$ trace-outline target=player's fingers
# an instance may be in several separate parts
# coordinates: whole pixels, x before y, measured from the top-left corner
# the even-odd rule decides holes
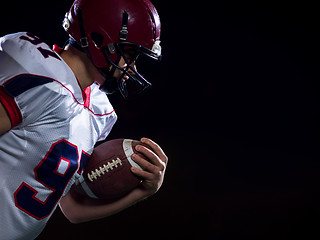
[[[152,140],[148,138],[144,138],[146,137],[143,138],[142,137],[140,141],[146,144],[151,147],[151,148],[161,160],[162,161],[166,164],[168,162],[168,158],[160,146]]]
[[[137,155],[139,154],[133,154],[131,157],[133,161],[134,161],[145,171],[152,173],[154,173],[158,171],[157,166],[143,158],[144,157]]]
[[[140,178],[144,180],[151,180],[153,178],[153,174],[140,169],[135,167],[131,167],[131,169],[132,173],[139,177]]]
[[[160,168],[161,171],[164,170],[165,166],[164,160],[163,162],[158,155],[157,155],[151,150],[141,145],[137,145],[136,148],[136,150],[144,155],[144,156],[149,160],[145,162],[149,164],[147,165],[151,165],[152,164]]]

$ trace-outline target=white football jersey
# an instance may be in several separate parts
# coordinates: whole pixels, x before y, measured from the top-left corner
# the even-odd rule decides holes
[[[97,141],[105,139],[115,122],[117,117],[106,95],[99,90],[99,86],[95,84],[82,91],[74,74],[65,62],[41,40],[32,34],[26,32],[13,34],[0,38],[0,101],[7,111],[14,128],[0,137],[0,240],[23,239],[33,239],[37,237],[56,208],[60,200],[69,190],[76,179],[80,177]]]

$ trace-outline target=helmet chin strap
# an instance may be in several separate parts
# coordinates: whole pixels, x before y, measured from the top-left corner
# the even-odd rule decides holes
[[[84,27],[82,11],[79,7],[78,9],[78,13],[79,25],[81,38],[80,39],[80,46],[87,55],[89,59],[92,59],[91,56],[89,49],[89,45],[88,40],[86,36],[86,32]]]
[[[79,50],[85,53],[90,60],[92,60],[91,55],[89,49],[89,45],[88,40],[86,36],[86,32],[84,27],[82,11],[79,7],[78,10],[79,27],[80,31],[80,41],[79,43],[73,39],[69,39],[69,44]],[[101,74],[105,77],[106,80],[100,88],[103,91],[107,94],[113,94],[117,89],[117,79],[113,77],[116,67],[112,66],[110,71],[108,68],[97,68]],[[118,62],[120,59],[119,57]]]

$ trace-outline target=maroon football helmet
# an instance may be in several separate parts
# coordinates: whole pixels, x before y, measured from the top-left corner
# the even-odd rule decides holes
[[[66,15],[63,24],[64,29],[68,32],[71,38],[70,44],[83,50],[88,56],[96,67],[105,75],[106,79],[105,83],[101,86],[101,90],[105,91],[108,95],[118,90],[126,98],[132,95],[130,90],[140,93],[152,86],[147,80],[132,67],[132,63],[141,55],[145,55],[156,60],[160,60],[161,56],[160,37],[160,18],[155,8],[149,0],[76,0],[73,4],[70,10]],[[116,69],[122,70],[122,76],[118,79],[112,78]],[[118,66],[121,57],[123,57],[127,66],[124,68]],[[123,80],[124,76],[128,76],[128,80]]]

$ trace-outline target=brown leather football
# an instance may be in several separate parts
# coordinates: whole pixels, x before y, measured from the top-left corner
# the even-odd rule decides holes
[[[136,145],[142,145],[150,149],[147,145],[137,140],[123,139],[115,139],[106,142],[96,147],[93,152],[90,158],[83,174],[79,181],[75,185],[75,190],[80,193],[85,194],[93,198],[108,199],[118,198],[127,194],[140,184],[141,180],[130,171],[131,167],[133,166],[141,169],[141,167],[131,159],[131,154],[136,153],[143,157],[143,155],[135,150]]]

